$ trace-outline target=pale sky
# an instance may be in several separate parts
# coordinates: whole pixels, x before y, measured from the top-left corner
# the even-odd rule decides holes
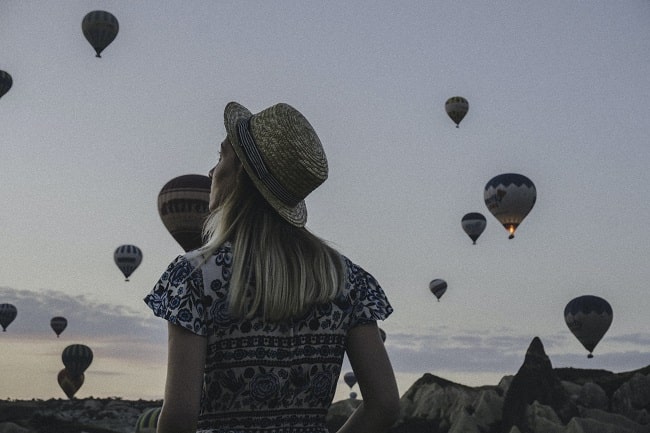
[[[142,301],[166,267],[182,250],[161,223],[155,202],[165,182],[184,173],[206,174],[216,161],[218,145],[224,137],[223,108],[232,99],[257,112],[278,102],[287,102],[303,112],[319,134],[329,159],[330,178],[307,199],[309,228],[375,276],[383,286],[396,312],[382,326],[402,394],[426,372],[471,386],[494,384],[519,369],[530,340],[539,335],[554,366],[625,371],[650,365],[650,317],[648,313],[650,184],[650,4],[646,1],[407,1],[69,1],[1,0],[0,5],[0,68],[13,76],[13,88],[0,99],[0,264],[0,303],[14,303],[19,316],[0,337],[1,398],[65,398],[56,381],[61,352],[68,344],[81,343],[93,348],[94,360],[76,397],[162,398],[166,356],[166,322],[153,316]],[[507,172],[523,173],[537,185],[537,203],[511,240],[483,203],[483,189],[490,177]],[[612,305],[614,320],[591,360],[564,323],[563,308],[572,298],[586,294],[601,296]],[[81,32],[81,18],[92,9],[108,10],[119,19],[120,32],[99,60]],[[113,261],[113,250],[126,243],[140,246],[144,259],[127,284]],[[459,224],[467,212],[482,212],[488,227],[474,246]],[[444,112],[444,102],[451,96],[466,96],[470,110],[458,129]],[[439,303],[428,290],[429,280],[444,278],[450,287]],[[51,316],[66,315],[69,325],[58,340],[48,324]],[[336,399],[346,398],[350,390],[341,378]]]

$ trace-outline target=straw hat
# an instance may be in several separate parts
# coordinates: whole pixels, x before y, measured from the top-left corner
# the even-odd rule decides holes
[[[304,200],[306,196],[324,182],[328,175],[328,164],[322,145],[315,131],[308,121],[299,111],[287,104],[279,103],[255,114],[236,102],[230,102],[224,109],[224,121],[228,136],[234,149],[249,177],[266,200],[280,215],[294,226],[303,227],[308,216]]]

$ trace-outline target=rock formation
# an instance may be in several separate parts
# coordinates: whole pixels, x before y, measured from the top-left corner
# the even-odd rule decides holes
[[[502,423],[502,430],[508,432],[512,426],[517,426],[521,433],[528,433],[532,431],[527,425],[527,408],[535,402],[542,405],[550,406],[563,423],[568,422],[577,412],[560,380],[553,370],[550,360],[546,354],[541,340],[536,336],[532,341],[526,353],[524,362],[513,379],[504,400]]]
[[[469,387],[426,373],[405,392],[400,401],[401,411],[400,417],[389,433],[650,433],[650,366],[634,371],[615,373],[609,371],[566,368],[554,369],[540,340],[535,336],[528,348],[522,365],[515,375],[505,377],[495,386]],[[120,399],[97,399],[67,400],[0,401],[0,433],[132,433],[138,416],[147,408],[162,405],[160,401],[124,401]],[[357,399],[338,401],[332,405],[327,418],[328,429],[333,433],[340,427],[362,401]]]

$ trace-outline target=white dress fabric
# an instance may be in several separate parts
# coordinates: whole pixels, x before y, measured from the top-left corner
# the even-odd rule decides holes
[[[170,264],[153,289],[144,299],[155,315],[207,338],[207,355],[198,427],[200,433],[328,433],[324,419],[333,399],[343,360],[347,332],[352,327],[385,319],[393,310],[380,286],[374,277],[344,257],[346,277],[345,287],[333,302],[315,307],[303,316],[283,323],[269,324],[256,317],[250,320],[242,320],[232,317],[228,311],[228,292],[232,263],[231,244],[224,244],[203,265],[201,256],[194,251],[178,257]]]

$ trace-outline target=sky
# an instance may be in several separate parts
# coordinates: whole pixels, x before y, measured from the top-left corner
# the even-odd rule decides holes
[[[516,373],[534,336],[540,337],[553,366],[628,371],[650,365],[650,316],[648,311],[650,184],[650,4],[646,1],[405,1],[148,1],[71,1],[1,0],[0,5],[0,68],[13,76],[13,87],[0,100],[0,303],[13,303],[19,311],[16,320],[0,336],[1,399],[66,398],[56,381],[63,349],[70,344],[87,344],[95,355],[78,396],[162,399],[166,364],[166,322],[154,317],[142,301],[167,266],[182,250],[165,228],[157,212],[157,196],[164,183],[182,174],[205,174],[216,163],[218,147],[224,136],[223,107],[234,100],[256,113],[280,101],[295,106],[311,121],[324,146],[330,166],[329,179],[307,198],[309,228],[379,279],[395,311],[381,324],[401,395],[426,372],[470,386],[496,385],[502,377]],[[484,205],[483,188],[492,177],[507,172],[522,173],[536,184],[537,202],[512,239]],[[564,322],[563,309],[572,298],[587,294],[604,297],[613,308],[613,323],[590,358]],[[98,59],[80,30],[83,15],[97,9],[110,11],[119,21],[119,35]],[[143,262],[127,283],[113,261],[113,251],[122,244],[136,244],[143,252]],[[461,228],[460,219],[468,212],[483,212],[488,225],[475,246]],[[446,115],[443,103],[453,95],[467,98],[470,110],[458,129]],[[427,288],[430,279],[445,279],[449,287],[439,303]],[[58,339],[49,326],[51,316],[66,315],[69,326]],[[351,390],[340,378],[335,400],[346,398]]]

